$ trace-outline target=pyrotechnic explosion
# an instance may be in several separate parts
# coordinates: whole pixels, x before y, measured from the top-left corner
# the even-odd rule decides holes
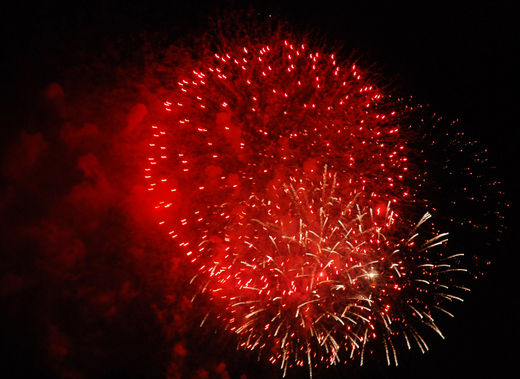
[[[301,43],[297,38],[274,33],[263,42],[254,39],[224,44],[219,51],[202,58],[185,72],[164,104],[166,116],[152,126],[151,150],[145,175],[162,227],[181,247],[198,272],[192,282],[211,298],[223,327],[237,335],[243,348],[254,350],[286,371],[290,366],[307,364],[310,372],[318,364],[328,365],[357,360],[363,365],[368,345],[381,345],[388,364],[398,364],[396,341],[410,348],[415,344],[423,352],[429,348],[422,333],[427,328],[443,336],[434,318],[438,312],[452,316],[446,306],[467,289],[457,284],[460,254],[451,254],[444,249],[448,234],[424,225],[430,217],[424,200],[417,197],[418,182],[424,177],[419,163],[409,159],[411,132],[408,122],[409,108],[380,89],[368,73],[351,63],[340,62],[333,53]]]

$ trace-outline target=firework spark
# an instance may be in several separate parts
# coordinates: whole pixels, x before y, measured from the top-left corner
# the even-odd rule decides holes
[[[357,359],[363,365],[368,345],[380,342],[388,364],[398,364],[396,339],[410,347],[415,344],[424,352],[429,348],[421,332],[425,327],[443,336],[434,318],[435,311],[452,316],[446,304],[459,299],[465,288],[454,284],[461,254],[447,254],[444,247],[448,235],[433,228],[421,234],[430,215],[421,217],[424,201],[415,196],[419,176],[416,166],[409,161],[409,131],[406,124],[407,107],[380,91],[368,74],[354,64],[340,64],[334,54],[275,35],[269,45],[259,42],[227,44],[223,50],[200,59],[177,83],[177,87],[164,105],[167,116],[152,126],[151,152],[145,176],[150,193],[154,196],[160,224],[180,246],[198,270],[195,280],[214,302],[223,326],[239,336],[241,347],[258,351],[284,370],[295,365],[313,367]]]
[[[224,304],[226,311],[220,317],[228,329],[240,335],[241,346],[253,350],[266,350],[271,362],[280,364],[284,372],[289,366],[318,363],[329,365],[339,363],[342,355],[349,359],[358,358],[363,365],[366,344],[376,340],[382,342],[388,364],[399,364],[393,339],[403,338],[409,349],[414,342],[424,352],[429,348],[421,335],[422,326],[426,326],[443,337],[434,319],[434,311],[451,315],[444,303],[462,299],[459,293],[466,289],[452,285],[453,272],[466,271],[458,266],[459,255],[446,256],[442,245],[447,241],[447,233],[441,233],[427,239],[418,233],[420,227],[431,217],[426,213],[416,225],[409,225],[388,207],[372,209],[359,191],[341,189],[336,176],[325,171],[321,181],[314,183],[307,178],[293,179],[288,183],[274,183],[268,201],[253,194],[237,217],[227,225],[223,244],[213,243],[213,249],[228,252],[220,259],[200,269],[210,278],[203,287],[209,288],[215,301]]]

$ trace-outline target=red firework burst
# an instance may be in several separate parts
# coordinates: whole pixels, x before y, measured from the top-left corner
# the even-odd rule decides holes
[[[407,160],[407,136],[401,125],[406,112],[404,107],[383,93],[366,73],[353,64],[339,64],[334,55],[291,40],[272,37],[269,44],[251,43],[227,46],[226,50],[201,59],[178,80],[177,87],[164,104],[167,115],[163,121],[152,126],[153,137],[146,175],[162,227],[175,239],[198,270],[197,281],[219,307],[219,317],[225,327],[240,337],[240,346],[266,352],[270,361],[279,363],[284,370],[294,365],[336,364],[343,356],[363,360],[366,343],[381,340],[389,364],[398,360],[393,340],[399,335],[409,347],[415,342],[423,352],[427,346],[416,325],[422,323],[442,335],[433,318],[434,309],[448,313],[442,302],[460,298],[452,293],[452,282],[457,256],[444,256],[441,248],[431,249],[446,242],[445,234],[435,234],[421,240],[416,231],[429,215],[420,219],[410,206],[419,203],[414,197],[414,168]]]

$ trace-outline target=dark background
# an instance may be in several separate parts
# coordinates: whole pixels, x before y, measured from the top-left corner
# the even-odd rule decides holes
[[[347,51],[353,50],[367,64],[374,62],[382,73],[393,79],[395,84],[403,93],[412,94],[419,103],[428,104],[449,119],[460,119],[466,133],[488,146],[490,160],[497,166],[496,176],[503,180],[508,206],[504,211],[507,230],[502,242],[493,248],[491,265],[485,278],[474,284],[465,304],[458,309],[456,318],[444,328],[448,340],[433,344],[432,350],[423,356],[417,352],[404,359],[400,368],[331,370],[319,373],[324,376],[375,377],[411,377],[478,378],[516,376],[514,361],[518,355],[518,245],[515,239],[514,199],[519,190],[517,146],[520,135],[517,114],[517,68],[512,60],[519,45],[518,21],[511,5],[495,2],[461,5],[416,2],[413,6],[390,2],[385,3],[340,1],[288,2],[254,1],[250,4],[261,16],[285,19],[297,29],[316,31],[329,41],[340,41]],[[22,130],[31,133],[52,128],[52,123],[38,122],[47,116],[40,100],[42,92],[49,84],[60,79],[64,72],[106,49],[114,41],[132,44],[133,36],[143,31],[163,33],[173,42],[178,38],[204,29],[208,17],[231,10],[244,8],[239,1],[169,2],[158,4],[147,2],[115,5],[111,3],[61,4],[43,3],[39,5],[10,4],[10,9],[1,9],[2,92],[0,122],[3,134],[0,145],[7,152]],[[38,329],[38,312],[47,307],[45,300],[26,297],[18,300],[9,299],[3,303],[7,308],[17,303],[17,311],[0,310],[5,315],[0,326],[4,351],[1,356],[4,377],[38,376],[91,377],[162,377],[169,357],[161,353],[141,361],[139,351],[161,343],[159,328],[144,328],[139,333],[140,321],[131,324],[133,336],[156,333],[157,337],[123,340],[124,326],[120,334],[107,331],[104,343],[110,344],[111,357],[122,363],[105,362],[107,370],[91,368],[97,364],[88,348],[84,350],[86,361],[80,359],[72,371],[61,371],[40,356],[46,348]],[[243,360],[231,349],[226,359],[230,377],[276,375],[277,371],[262,370],[250,359]],[[190,351],[192,371],[185,371],[187,377],[193,376],[198,363],[207,360],[207,350],[198,358],[196,352]],[[224,377],[220,371],[214,370],[209,376]],[[2,184],[8,186],[10,181],[4,178]]]

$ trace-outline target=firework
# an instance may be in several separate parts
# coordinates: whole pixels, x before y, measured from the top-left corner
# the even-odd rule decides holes
[[[367,342],[374,340],[383,342],[388,364],[399,364],[393,339],[402,338],[409,349],[414,342],[424,352],[429,348],[419,332],[423,324],[442,336],[433,317],[433,311],[452,314],[444,308],[444,303],[462,299],[457,295],[466,288],[452,286],[453,273],[466,270],[457,267],[459,255],[446,256],[439,246],[446,242],[447,232],[425,239],[418,234],[419,227],[431,217],[428,213],[415,225],[404,225],[390,207],[369,208],[360,191],[342,189],[336,176],[325,171],[320,182],[292,178],[288,184],[275,183],[267,201],[253,193],[242,211],[226,230],[225,257],[208,268],[213,297],[220,302],[224,301],[226,312],[221,317],[228,329],[240,335],[243,347],[268,351],[270,361],[281,364],[284,371],[293,364],[300,365],[320,362],[326,365],[340,363],[342,354],[350,359],[358,356],[362,365]],[[405,232],[405,238],[398,237]]]
[[[240,337],[240,346],[260,353],[285,370],[290,366],[307,364],[312,377],[312,367],[318,364],[330,365],[357,358],[362,365],[368,344],[380,343],[389,363],[398,363],[395,341],[400,339],[409,348],[415,343],[423,352],[429,348],[422,334],[423,326],[443,336],[434,319],[435,311],[451,315],[444,303],[462,299],[457,292],[466,290],[454,285],[460,254],[448,255],[443,248],[448,237],[431,226],[426,233],[419,233],[431,215],[422,216],[425,202],[416,196],[418,168],[408,159],[410,132],[406,127],[408,108],[385,94],[366,73],[352,63],[339,64],[335,54],[274,35],[269,44],[258,42],[226,44],[222,51],[200,58],[180,79],[164,106],[166,117],[152,126],[151,152],[145,176],[156,203],[160,226],[177,242],[198,271],[194,282],[213,300],[223,326]]]

